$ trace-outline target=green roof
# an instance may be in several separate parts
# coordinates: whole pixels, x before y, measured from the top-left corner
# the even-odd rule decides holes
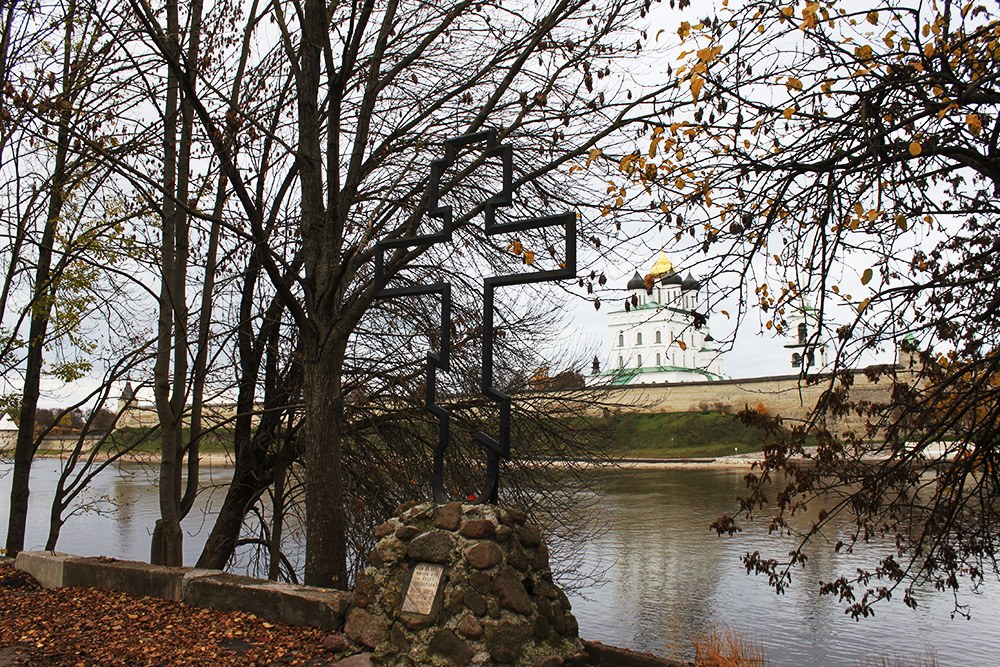
[[[703,376],[709,380],[718,380],[723,379],[721,376],[703,369],[672,366],[659,366],[645,367],[639,368],[621,368],[599,373],[594,377],[611,377],[611,385],[624,385],[631,384],[635,378],[640,375],[664,372],[685,372],[698,374]]]

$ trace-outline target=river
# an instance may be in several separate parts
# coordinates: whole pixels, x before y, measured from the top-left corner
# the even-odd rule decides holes
[[[949,595],[917,591],[918,609],[909,610],[898,595],[890,604],[878,606],[874,617],[855,622],[843,613],[843,604],[817,594],[819,583],[852,571],[892,546],[878,543],[858,554],[832,554],[830,549],[813,550],[807,569],[797,570],[787,593],[778,597],[761,578],[747,574],[738,557],[745,552],[758,550],[780,556],[792,542],[766,538],[763,529],[751,528],[735,538],[719,538],[707,526],[715,516],[727,510],[742,488],[742,471],[727,469],[660,469],[600,473],[596,485],[604,492],[599,511],[607,529],[587,542],[582,555],[583,569],[604,570],[604,583],[572,597],[582,637],[680,659],[692,659],[694,638],[714,627],[728,626],[761,643],[774,667],[855,665],[899,658],[912,663],[932,655],[938,667],[1000,664],[1000,583],[988,580],[977,594],[963,587],[958,601],[969,606],[971,619],[952,614],[955,602]],[[92,507],[68,520],[57,549],[69,553],[146,560],[157,506],[152,470],[128,463],[99,476],[87,494]],[[43,458],[33,468],[27,548],[42,548],[46,537],[48,506],[61,461]],[[222,502],[222,490],[200,494],[199,505],[185,523],[185,559],[193,564],[209,528],[212,508]],[[0,541],[5,536],[10,479],[8,465],[0,464]],[[204,484],[222,486],[232,473],[228,468],[205,468]],[[835,526],[828,538],[834,541],[847,532],[847,526]]]

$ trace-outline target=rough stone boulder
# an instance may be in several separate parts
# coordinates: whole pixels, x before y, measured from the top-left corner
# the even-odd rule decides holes
[[[375,532],[379,539],[370,556],[368,568],[359,576],[352,607],[348,610],[345,633],[351,641],[372,651],[372,665],[458,667],[529,667],[562,664],[582,655],[584,651],[568,599],[552,580],[546,548],[539,528],[527,524],[524,512],[488,506],[453,502],[440,505],[429,503],[404,508]]]

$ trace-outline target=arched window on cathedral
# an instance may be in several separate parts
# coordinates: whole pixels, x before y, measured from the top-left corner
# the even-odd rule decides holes
[[[806,344],[808,335],[808,326],[804,323],[798,324],[798,344]]]
[[[656,365],[659,366],[661,365],[661,355],[662,354],[658,353],[656,355]]]
[[[623,368],[624,366],[624,361],[622,356],[619,356],[618,361],[618,366],[619,368]]]
[[[642,333],[638,332],[636,336],[636,344],[638,345],[642,345]]]
[[[619,347],[624,347],[624,337],[623,333],[620,333],[619,336],[618,343]]]
[[[792,353],[792,368],[799,368],[801,365],[801,355],[798,353]]]
[[[661,333],[658,329],[655,333],[655,343],[659,345],[662,341],[661,337]]]
[[[637,368],[641,368],[642,366],[642,357],[641,355],[637,355]]]

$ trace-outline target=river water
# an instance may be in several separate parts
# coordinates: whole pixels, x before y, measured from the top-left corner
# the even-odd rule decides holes
[[[584,546],[583,568],[605,570],[603,585],[589,588],[572,600],[583,638],[682,659],[692,659],[694,638],[712,628],[728,627],[760,642],[774,667],[880,664],[882,658],[907,660],[908,665],[932,655],[938,666],[1000,665],[1000,583],[988,580],[978,594],[963,588],[957,601],[968,606],[972,619],[953,614],[955,599],[926,590],[917,592],[918,608],[910,611],[898,598],[877,608],[875,617],[855,622],[843,613],[843,604],[817,594],[819,585],[889,552],[890,544],[876,544],[863,553],[833,555],[831,549],[813,550],[807,569],[797,571],[787,593],[778,597],[763,579],[747,574],[739,559],[744,552],[758,550],[778,556],[788,551],[792,542],[765,538],[765,531],[752,527],[735,538],[720,538],[707,528],[712,519],[729,508],[742,489],[742,471],[719,469],[665,469],[601,473],[597,485],[604,492],[599,512],[607,528]],[[67,521],[58,544],[59,551],[84,555],[106,555],[123,559],[148,559],[150,532],[158,512],[152,470],[128,463],[99,476],[87,496],[90,508]],[[33,469],[27,548],[43,548],[47,532],[47,499],[51,497],[61,463],[57,460],[38,460]],[[232,473],[226,468],[206,468],[204,483],[221,488],[199,495],[199,506],[185,523],[185,562],[194,563],[210,526],[212,508],[222,502],[222,486]],[[0,464],[0,541],[5,537],[9,498],[9,466]],[[848,533],[847,525],[827,535],[832,542]]]

